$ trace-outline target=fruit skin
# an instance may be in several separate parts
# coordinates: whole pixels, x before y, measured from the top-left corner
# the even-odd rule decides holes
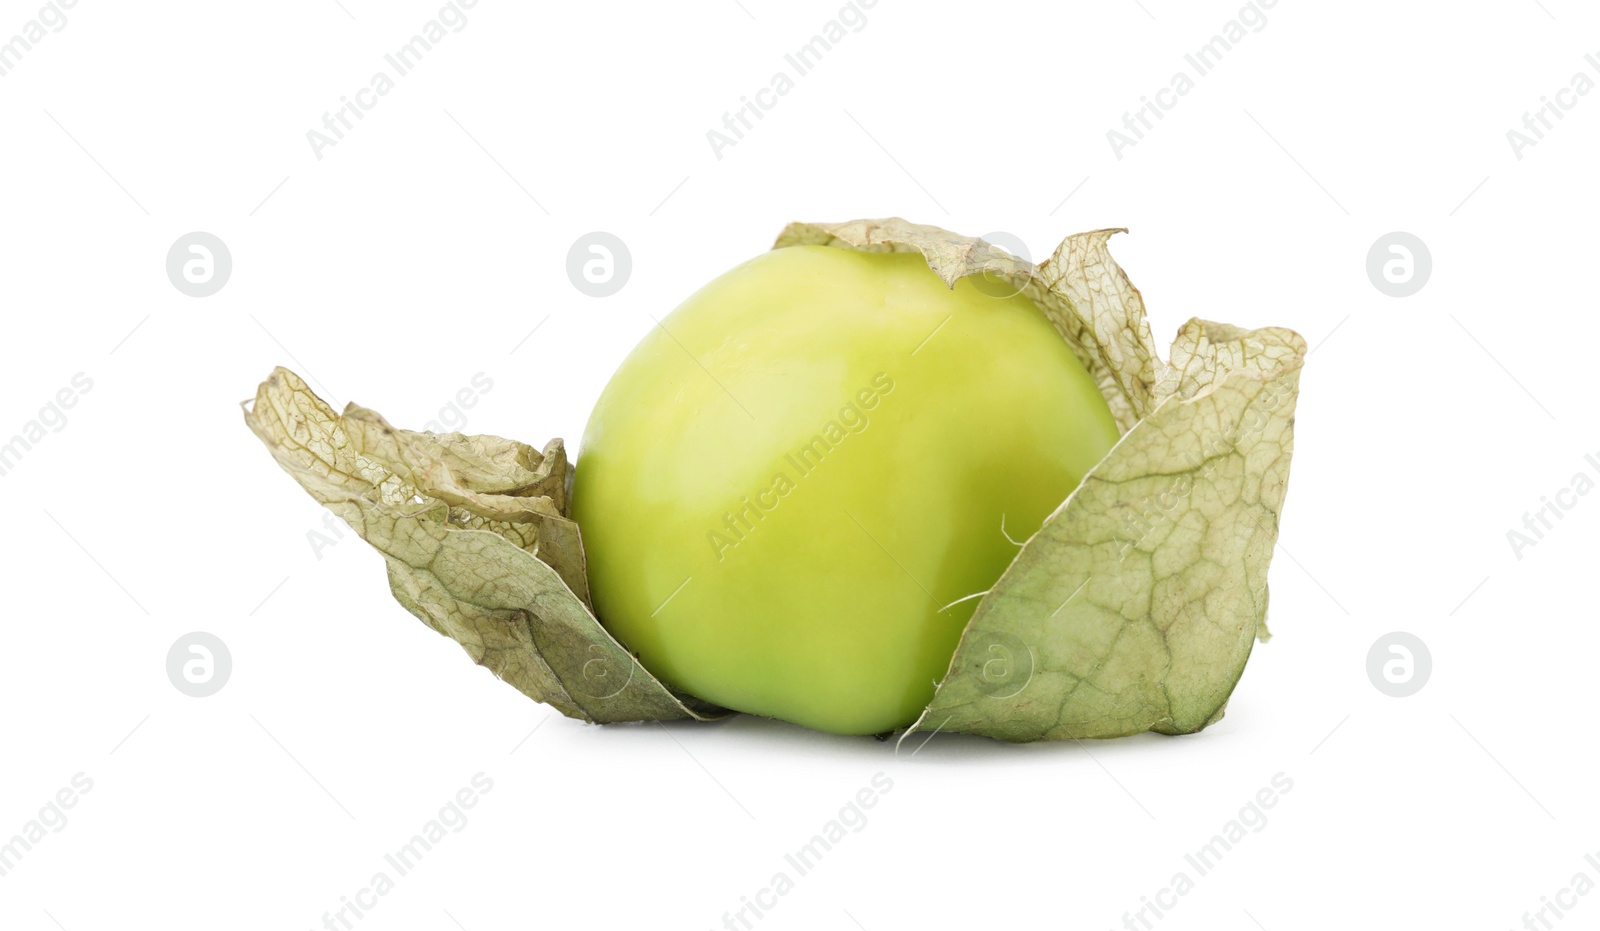
[[[1036,531],[1118,439],[1116,423],[1089,374],[1037,307],[1023,296],[994,296],[965,278],[949,290],[916,253],[871,253],[821,246],[793,246],[763,254],[732,269],[691,296],[640,342],[603,390],[584,435],[574,479],[573,515],[581,527],[597,616],[664,683],[720,705],[840,734],[880,734],[912,723],[930,699],[978,600],[942,607],[991,587],[1017,553],[1001,529],[1019,542]]]

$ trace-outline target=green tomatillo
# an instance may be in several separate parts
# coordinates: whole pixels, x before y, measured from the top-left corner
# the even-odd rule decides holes
[[[646,336],[608,383],[587,425],[574,476],[572,516],[581,528],[595,612],[608,629],[662,682],[717,705],[843,734],[876,734],[907,726],[928,705],[977,602],[1017,555],[1017,543],[1031,536],[1118,440],[1119,429],[1094,379],[1033,300],[969,277],[947,287],[920,254],[797,245],[768,252],[729,271],[690,297]]]
[[[767,253],[714,280],[651,330],[602,392],[575,470],[559,437],[536,447],[512,437],[403,430],[355,403],[338,413],[293,372],[278,367],[259,386],[243,417],[281,468],[383,555],[390,591],[404,608],[522,694],[586,723],[716,719],[741,710],[845,734],[964,733],[1017,742],[1194,733],[1219,722],[1256,642],[1267,640],[1268,575],[1289,478],[1304,339],[1286,327],[1247,329],[1196,318],[1182,324],[1164,357],[1152,337],[1142,297],[1107,248],[1116,228],[1071,234],[1037,266],[973,237],[896,218],[788,224]],[[439,325],[425,336],[457,350],[498,346],[498,334]],[[1229,270],[1221,242],[1206,301],[1226,303],[1247,266]],[[537,415],[542,396],[571,390],[552,375],[517,403]],[[393,661],[376,634],[352,662]]]

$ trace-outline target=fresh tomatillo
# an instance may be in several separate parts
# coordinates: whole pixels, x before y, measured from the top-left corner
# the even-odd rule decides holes
[[[664,683],[719,705],[843,734],[878,734],[911,724],[933,695],[976,603],[1017,555],[1017,542],[1031,536],[1118,440],[1118,427],[1092,377],[1036,305],[1025,297],[964,278],[949,288],[918,254],[856,251],[802,244],[769,252],[732,269],[690,297],[645,337],[605,387],[584,434],[574,478],[573,517],[581,527],[596,615]]]
[[[559,437],[539,447],[501,436],[402,430],[355,403],[338,413],[293,372],[277,367],[259,387],[243,418],[283,470],[383,556],[390,590],[402,606],[508,685],[572,718],[593,723],[716,719],[741,710],[841,733],[965,733],[1016,742],[1198,732],[1220,720],[1256,643],[1267,639],[1268,575],[1288,483],[1305,340],[1282,326],[1247,329],[1196,318],[1182,324],[1164,357],[1152,337],[1142,297],[1107,248],[1116,228],[1073,234],[1037,265],[975,238],[897,218],[789,224],[768,253],[706,285],[646,336],[606,387],[591,417],[576,471]],[[1196,301],[1227,305],[1249,266],[1228,267],[1226,243]],[[425,336],[453,349],[498,348],[499,334],[437,321]],[[545,371],[517,412],[570,388]],[[375,635],[353,663],[389,663],[384,637]]]

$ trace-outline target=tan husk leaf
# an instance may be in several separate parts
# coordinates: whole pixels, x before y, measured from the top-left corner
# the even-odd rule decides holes
[[[1037,270],[982,241],[892,218],[836,224],[793,224],[778,238],[777,247],[806,243],[876,251],[918,251],[946,284],[975,274],[1006,280],[1041,308],[1095,376],[1124,434],[1115,447],[1021,550],[1013,563],[979,603],[930,705],[906,733],[921,729],[979,734],[1012,741],[1112,737],[1152,730],[1173,734],[1197,731],[1219,719],[1257,638],[1266,639],[1267,578],[1292,454],[1293,414],[1305,343],[1295,332],[1277,327],[1253,331],[1193,319],[1182,328],[1165,367],[1154,348],[1140,295],[1108,253],[1107,242],[1116,229],[1070,236]]]
[[[667,689],[605,631],[591,612],[579,528],[565,516],[569,466],[561,439],[552,440],[542,452],[521,443],[490,436],[436,435],[395,429],[374,412],[352,405],[339,417],[291,371],[279,367],[260,387],[244,418],[279,463],[311,496],[342,518],[385,557],[393,596],[428,626],[461,644],[473,659],[524,693],[572,717],[596,723],[714,717],[726,712]]]

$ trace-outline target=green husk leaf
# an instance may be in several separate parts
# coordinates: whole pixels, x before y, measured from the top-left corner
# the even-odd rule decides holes
[[[863,251],[920,252],[936,274],[951,287],[961,278],[975,276],[991,283],[1005,283],[1013,293],[1020,291],[1040,307],[1096,381],[1123,433],[1147,412],[1158,360],[1139,294],[1109,255],[1105,241],[1119,229],[1099,230],[1070,237],[1040,268],[984,241],[897,218],[831,224],[792,223],[780,234],[774,248],[805,244],[826,245]]]
[[[1296,333],[1280,328],[1249,330],[1193,319],[1182,328],[1164,366],[1154,348],[1141,297],[1109,254],[1107,242],[1116,229],[1070,236],[1038,270],[982,241],[892,218],[837,224],[793,224],[779,237],[777,248],[804,242],[873,251],[918,251],[948,285],[970,274],[1005,280],[1039,306],[1095,376],[1124,437],[1032,538],[978,605],[929,707],[906,733],[921,729],[978,734],[1013,741],[1114,737],[1151,730],[1171,734],[1195,732],[1219,720],[1256,639],[1266,640],[1267,577],[1292,455],[1294,406],[1306,345]]]
[[[291,371],[279,367],[260,387],[244,418],[279,463],[311,496],[337,514],[384,556],[394,598],[431,628],[461,644],[475,661],[535,700],[548,703],[567,716],[595,723],[716,717],[726,712],[667,689],[603,629],[590,608],[581,540],[577,525],[565,516],[570,466],[561,440],[552,440],[542,452],[522,443],[490,436],[436,435],[395,429],[374,412],[352,405],[339,417]]]

